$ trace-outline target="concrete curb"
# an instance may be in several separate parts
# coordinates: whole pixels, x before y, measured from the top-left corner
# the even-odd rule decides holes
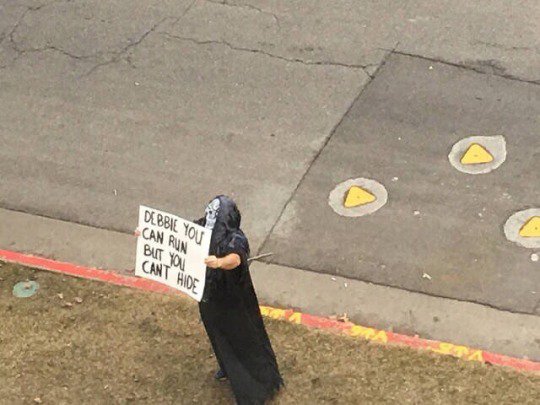
[[[261,313],[266,317],[283,320],[313,328],[323,329],[383,344],[394,344],[419,349],[429,350],[439,354],[448,355],[470,361],[476,361],[496,365],[510,367],[516,370],[536,373],[540,373],[540,363],[524,359],[520,359],[445,342],[423,339],[416,336],[409,336],[362,326],[347,322],[343,322],[294,311],[290,309],[282,309],[265,306],[261,306]],[[130,287],[153,292],[164,293],[178,293],[178,291],[161,284],[149,280],[131,276],[121,275],[115,272],[92,268],[7,250],[0,250],[0,260],[82,278],[106,282],[117,285]]]

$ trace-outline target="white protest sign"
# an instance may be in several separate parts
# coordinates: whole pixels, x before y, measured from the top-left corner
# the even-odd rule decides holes
[[[197,301],[201,300],[205,284],[206,266],[203,262],[208,255],[211,236],[211,231],[192,222],[183,219],[177,216],[144,206],[140,206],[139,213],[138,231],[140,232],[137,243],[135,275],[162,283],[186,293]]]

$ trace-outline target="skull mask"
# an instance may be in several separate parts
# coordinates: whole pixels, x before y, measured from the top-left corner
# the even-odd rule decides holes
[[[220,206],[220,200],[216,198],[210,202],[205,211],[206,215],[206,220],[205,227],[210,230],[213,230],[214,227],[216,222],[218,213]]]

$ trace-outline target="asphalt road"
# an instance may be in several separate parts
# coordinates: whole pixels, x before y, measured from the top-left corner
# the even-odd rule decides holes
[[[434,62],[394,54],[387,62],[349,111],[317,161],[311,168],[264,248],[279,253],[271,260],[280,264],[334,274],[446,297],[477,302],[517,312],[534,313],[540,298],[540,265],[529,258],[534,249],[524,248],[506,239],[503,229],[506,220],[516,211],[539,205],[538,176],[540,169],[539,127],[540,123],[540,87],[502,78],[497,78]],[[451,166],[448,156],[455,142],[472,135],[493,136],[504,135],[508,157],[499,167],[487,174],[465,174]],[[357,217],[340,216],[328,205],[328,195],[335,186],[350,178],[370,178],[384,185],[388,194],[388,202],[373,214]],[[496,155],[496,144],[489,151]]]
[[[139,203],[192,218],[202,214],[206,202],[216,194],[228,193],[239,201],[254,250],[273,250],[276,263],[351,277],[526,313],[538,311],[540,288],[539,263],[529,260],[533,251],[506,241],[501,227],[514,211],[540,206],[538,191],[538,132],[540,52],[540,5],[535,0],[512,4],[502,1],[436,3],[417,0],[398,5],[394,1],[290,2],[138,1],[107,2],[57,1],[0,1],[0,207],[125,232],[135,229]],[[446,158],[454,143],[470,135],[505,135],[508,151],[505,163],[488,175],[467,175],[454,169]],[[387,188],[388,203],[370,216],[352,219],[340,217],[326,204],[330,191],[342,181],[358,177],[375,179]]]

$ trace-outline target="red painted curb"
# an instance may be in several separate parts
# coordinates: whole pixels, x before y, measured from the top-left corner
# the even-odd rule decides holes
[[[510,367],[517,370],[540,373],[540,362],[520,359],[444,342],[429,340],[361,326],[348,322],[342,322],[322,317],[297,312],[290,309],[286,310],[264,306],[261,306],[261,313],[266,316],[277,319],[282,319],[314,328],[330,330],[346,334],[353,337],[359,337],[370,341],[382,343],[391,343],[419,349],[423,349],[472,361],[478,361],[491,364]],[[12,251],[0,250],[0,260],[83,278],[88,279],[102,281],[121,286],[126,286],[159,293],[179,293],[178,291],[159,283],[138,277],[121,275],[114,272],[81,266]]]
[[[85,267],[35,256],[11,251],[0,250],[0,259],[5,261],[33,267],[45,270],[56,272],[87,279],[102,281],[117,285],[132,287],[149,291],[163,293],[176,291],[169,287],[153,281],[137,277],[125,276],[114,272]]]

